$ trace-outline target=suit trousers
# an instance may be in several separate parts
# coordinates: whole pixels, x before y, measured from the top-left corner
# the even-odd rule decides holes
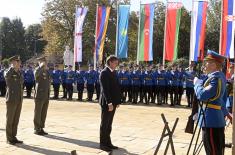
[[[35,100],[35,104],[34,117],[34,128],[35,130],[39,130],[45,127],[45,123],[48,109],[49,101],[49,99],[45,99],[41,100]]]
[[[114,108],[112,112],[108,111],[108,106],[102,107],[101,117],[100,132],[100,145],[107,146],[111,145],[112,144],[110,134],[111,136],[112,126],[113,120],[116,109],[116,107],[114,104]]]
[[[7,106],[6,119],[6,136],[8,141],[16,140],[15,139],[16,134],[17,136],[17,130],[20,116],[22,107],[22,102],[20,103],[15,104],[11,103],[7,103],[6,108]]]

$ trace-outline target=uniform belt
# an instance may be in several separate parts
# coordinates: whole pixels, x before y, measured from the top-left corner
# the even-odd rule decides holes
[[[158,78],[158,80],[163,80],[165,78]]]
[[[188,79],[186,80],[188,81],[192,81],[194,80]]]
[[[209,103],[207,104],[207,108],[209,108],[217,110],[221,110],[221,106],[219,105],[217,105]],[[206,105],[206,104],[207,103],[203,104]]]

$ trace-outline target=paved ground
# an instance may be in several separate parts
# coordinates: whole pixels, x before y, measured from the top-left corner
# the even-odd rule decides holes
[[[5,116],[6,110],[4,98],[0,98],[0,114],[1,118],[0,129],[0,155],[32,155],[36,154],[57,155],[69,155],[72,150],[76,150],[78,155],[92,155],[96,154],[103,155],[109,154],[98,149],[99,145],[99,134],[100,112],[100,106],[96,103],[80,103],[74,100],[70,102],[66,101],[59,101],[51,100],[50,103],[46,125],[46,130],[50,134],[44,137],[35,135],[33,133],[33,121],[34,103],[32,99],[24,99],[20,122],[18,132],[18,138],[24,141],[24,145],[13,146],[6,144],[5,131]],[[185,155],[192,135],[184,133],[184,130],[190,109],[182,107],[178,107],[172,108],[168,106],[158,106],[152,105],[148,106],[140,105],[123,105],[117,110],[113,125],[112,139],[113,143],[121,148],[121,149],[112,152],[113,155],[138,155],[143,154],[148,155],[152,155],[160,138],[164,125],[160,115],[161,113],[165,114],[171,128],[172,128],[175,118],[179,116],[179,121],[173,137],[176,153],[178,155]],[[226,129],[226,140],[231,142],[231,126]],[[167,139],[165,139],[163,145],[160,150],[159,154],[162,155],[164,151],[164,146],[166,145]],[[231,149],[226,149],[226,154],[231,154]],[[201,154],[205,154],[203,150],[202,150]],[[171,154],[170,150],[167,154]]]

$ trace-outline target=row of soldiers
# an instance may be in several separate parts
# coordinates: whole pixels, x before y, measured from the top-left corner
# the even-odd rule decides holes
[[[160,64],[155,66],[153,65],[147,65],[146,67],[142,65],[130,65],[120,64],[118,72],[116,71],[123,95],[122,100],[123,103],[130,102],[134,104],[141,103],[150,104],[148,103],[164,104],[168,104],[168,97],[170,97],[170,106],[181,105],[181,99],[185,88],[186,90],[186,95],[188,106],[189,107],[192,105],[194,93],[194,88],[193,80],[197,73],[194,70],[193,65],[191,65],[186,69],[184,69],[180,66],[176,65],[172,65],[170,69],[164,70],[164,66]],[[94,91],[96,91],[96,100],[98,100],[100,92],[99,76],[102,69],[101,65],[94,71],[93,65],[89,65],[87,71],[83,70],[79,65],[77,70],[73,72],[73,66],[68,66],[63,70],[59,69],[58,65],[55,65],[54,68],[49,70],[51,77],[51,84],[53,85],[54,95],[53,99],[58,99],[59,95],[60,86],[62,85],[63,91],[63,98],[68,100],[72,100],[74,91],[73,88],[74,84],[76,84],[78,93],[78,100],[82,102],[83,96],[84,88],[87,87],[87,101],[92,101],[93,97]],[[24,86],[26,87],[27,95],[26,97],[30,98],[32,90],[34,86],[35,81],[33,68],[29,65],[25,70],[21,70],[22,74],[24,77]],[[0,95],[4,97],[6,86],[4,76],[4,67],[0,71]]]
[[[128,66],[121,64],[118,71],[116,72],[120,83],[123,96],[122,102],[131,102],[136,105],[138,102],[147,104],[151,103],[162,104],[168,104],[168,97],[170,94],[170,103],[172,106],[181,104],[181,100],[183,93],[185,85],[186,87],[186,94],[189,107],[192,103],[193,93],[194,93],[193,86],[193,78],[195,77],[195,73],[193,70],[193,66],[190,66],[186,72],[179,66],[173,65],[171,70],[164,70],[164,65],[159,65],[155,67],[152,65],[143,66],[133,65]],[[63,91],[63,98],[67,98],[68,100],[72,100],[73,94],[73,85],[76,84],[78,93],[78,100],[82,102],[83,96],[84,88],[86,85],[87,91],[87,101],[92,101],[93,97],[94,91],[96,91],[97,99],[99,98],[100,90],[99,77],[102,67],[100,66],[94,71],[93,65],[89,65],[87,71],[85,71],[79,66],[77,70],[73,72],[72,66],[68,66],[63,70],[59,69],[58,65],[55,65],[54,68],[49,70],[51,77],[51,84],[53,85],[54,93],[54,99],[58,99],[59,95],[60,86],[62,85]],[[32,66],[28,66],[27,69],[21,71],[24,78],[24,85],[27,91],[27,97],[31,98],[31,93],[34,86],[34,82],[35,80]],[[1,69],[0,74],[0,91],[2,96],[6,95],[5,94],[5,90],[4,77],[4,69]]]

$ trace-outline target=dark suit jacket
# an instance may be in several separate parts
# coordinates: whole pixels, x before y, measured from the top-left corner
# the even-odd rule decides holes
[[[99,81],[100,79],[100,85],[101,93],[100,97],[99,102],[100,103],[102,107],[107,107],[109,103],[113,103],[111,104],[115,105],[121,104],[121,91],[120,86],[118,81],[116,72],[115,71],[111,72],[111,70],[107,67],[105,67],[100,74]]]

